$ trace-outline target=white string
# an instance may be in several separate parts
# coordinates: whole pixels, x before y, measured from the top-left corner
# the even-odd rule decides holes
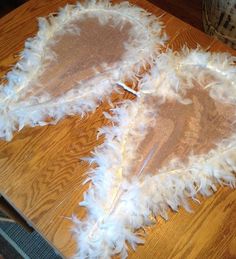
[[[139,93],[126,85],[126,84],[121,82],[117,82],[116,84],[124,89],[124,90],[129,92],[138,97],[140,96],[140,93]]]

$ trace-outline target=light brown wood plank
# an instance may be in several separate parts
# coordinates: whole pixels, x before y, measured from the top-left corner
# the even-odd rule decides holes
[[[231,189],[223,188],[213,195],[212,197],[205,199],[200,198],[201,202],[200,206],[192,203],[193,213],[188,213],[182,209],[177,213],[170,213],[170,220],[167,222],[161,219],[158,220],[157,226],[149,228],[145,245],[141,247],[138,247],[137,251],[130,256],[130,258],[158,258],[162,259],[179,258],[184,258],[188,259],[193,258],[203,258],[201,259],[213,258],[217,259],[222,258],[236,258],[236,248],[235,244],[236,240],[235,225],[236,208],[235,197],[235,193]]]

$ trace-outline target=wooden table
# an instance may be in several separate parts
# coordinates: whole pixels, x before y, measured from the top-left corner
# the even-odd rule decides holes
[[[65,257],[73,255],[75,248],[75,243],[70,232],[71,222],[65,218],[75,213],[81,217],[85,215],[86,211],[77,205],[83,198],[83,193],[89,186],[82,186],[88,166],[85,162],[81,162],[80,158],[88,156],[95,146],[102,143],[102,138],[97,140],[96,136],[98,128],[107,123],[102,111],[110,109],[107,103],[103,103],[96,112],[82,119],[78,116],[69,117],[62,120],[55,126],[50,126],[31,128],[26,128],[16,135],[11,142],[0,141],[0,191],[3,196],[27,221],[31,225],[56,249]],[[157,225],[147,229],[146,245],[138,247],[135,253],[130,252],[130,258],[236,258],[236,202],[236,191],[228,188],[221,188],[215,195],[207,199],[201,198],[201,205],[193,205],[194,213],[190,214],[181,209],[178,214],[170,212],[170,220],[166,222],[159,218]],[[22,50],[24,41],[37,32],[37,22],[36,17],[46,15],[57,10],[59,6],[63,6],[67,2],[74,4],[73,0],[31,0],[0,20],[0,76],[3,76],[18,59],[17,53]],[[206,49],[217,51],[223,51],[227,50],[235,53],[219,42],[158,8],[144,0],[132,0],[131,2],[137,4],[159,16],[165,24],[169,39],[169,47],[178,50],[185,44],[194,49],[199,45]],[[123,96],[128,98],[128,93]]]

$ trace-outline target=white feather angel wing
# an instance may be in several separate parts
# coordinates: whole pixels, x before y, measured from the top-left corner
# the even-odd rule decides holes
[[[111,5],[110,1],[87,1],[83,4],[68,5],[59,11],[58,15],[51,15],[47,18],[39,18],[39,31],[35,37],[26,41],[24,50],[21,54],[21,59],[7,75],[8,82],[0,93],[0,138],[11,140],[13,131],[20,130],[26,125],[35,126],[56,122],[64,116],[74,114],[82,115],[95,109],[104,97],[108,98],[118,82],[134,78],[145,65],[152,63],[158,52],[158,46],[163,43],[164,38],[161,38],[161,26],[156,17],[142,9],[131,5],[127,2],[115,5]]]
[[[84,196],[84,200],[81,205],[87,207],[88,213],[87,218],[82,221],[73,216],[75,237],[78,245],[78,251],[74,258],[109,258],[118,253],[123,258],[127,257],[128,246],[134,247],[143,241],[135,230],[152,223],[152,218],[158,215],[167,218],[167,212],[169,207],[177,211],[180,204],[189,210],[187,198],[195,198],[197,194],[210,195],[219,183],[235,187],[236,153],[236,131],[234,126],[236,107],[235,99],[236,95],[235,91],[236,73],[233,64],[234,58],[223,54],[211,54],[196,50],[190,51],[186,49],[180,53],[169,52],[162,55],[156,60],[156,65],[149,74],[140,81],[138,98],[133,102],[127,101],[120,107],[113,110],[113,116],[109,116],[115,126],[101,129],[101,133],[105,135],[105,142],[93,152],[93,156],[89,159],[90,163],[94,163],[98,166],[89,172],[88,180],[93,183]]]

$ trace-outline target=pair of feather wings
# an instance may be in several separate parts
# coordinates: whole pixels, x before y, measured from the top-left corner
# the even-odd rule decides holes
[[[26,41],[24,50],[21,54],[21,59],[7,75],[7,84],[3,86],[0,95],[1,104],[0,111],[0,137],[10,141],[15,130],[20,130],[26,125],[33,126],[54,123],[66,115],[83,115],[96,109],[99,103],[121,87],[137,97],[133,101],[125,100],[106,115],[114,126],[101,128],[100,133],[105,135],[105,142],[95,149],[92,157],[88,159],[90,163],[95,163],[96,167],[90,171],[88,179],[92,184],[84,196],[84,201],[80,204],[88,208],[87,218],[82,221],[73,216],[75,237],[78,244],[78,250],[75,256],[79,258],[108,258],[119,252],[123,258],[127,256],[127,242],[135,249],[136,244],[143,242],[134,231],[149,224],[151,215],[166,217],[169,206],[176,211],[181,204],[188,210],[187,197],[195,198],[198,193],[209,195],[215,190],[218,183],[235,186],[236,152],[236,136],[234,128],[236,95],[236,70],[234,66],[235,58],[226,54],[209,53],[199,50],[189,50],[185,48],[180,54],[169,50],[164,53],[159,52],[165,41],[165,35],[158,19],[144,10],[124,2],[117,5],[111,5],[110,1],[89,1],[83,4],[63,7],[57,15],[39,19],[39,31],[35,37]],[[136,83],[136,89],[133,84],[125,85],[127,81]]]

